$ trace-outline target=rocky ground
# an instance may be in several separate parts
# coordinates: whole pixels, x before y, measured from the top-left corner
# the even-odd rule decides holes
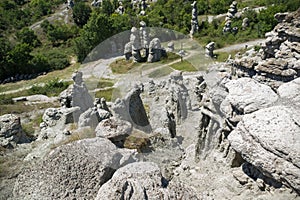
[[[0,116],[1,162],[1,199],[192,199],[300,199],[300,114],[299,27],[299,9],[296,13],[276,15],[281,22],[268,36],[261,51],[250,50],[243,55],[224,63],[211,64],[207,72],[184,73],[174,70],[170,75],[151,80],[151,78],[141,79],[135,74],[111,77],[119,80],[118,85],[123,84],[126,78],[130,83],[125,95],[113,102],[107,102],[103,99],[97,99],[93,102],[84,81],[88,73],[101,71],[100,75],[108,76],[111,72],[102,66],[105,60],[73,75],[74,84],[60,95],[61,108],[48,108],[44,113],[40,132],[34,143],[24,136],[19,118],[14,115]]]

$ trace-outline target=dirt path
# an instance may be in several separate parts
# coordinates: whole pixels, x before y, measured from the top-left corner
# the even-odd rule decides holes
[[[252,47],[256,45],[260,45],[265,42],[265,39],[259,39],[255,40],[246,42],[233,45],[228,46],[220,49],[217,49],[213,52],[229,52],[236,51],[247,48]]]

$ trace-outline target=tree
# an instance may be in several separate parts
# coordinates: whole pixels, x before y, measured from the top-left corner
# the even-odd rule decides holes
[[[32,50],[32,48],[29,44],[25,43],[19,43],[21,44],[17,44],[12,50],[8,52],[7,59],[8,64],[10,67],[8,74],[11,75],[18,73],[20,74],[24,73],[31,73],[31,71],[32,70],[28,69],[30,60],[32,59],[32,56],[30,54]]]
[[[32,47],[36,47],[40,45],[41,43],[38,39],[33,30],[32,30],[27,27],[25,29],[24,27],[21,31],[17,32],[17,36],[18,40],[22,43],[26,43],[30,45]]]
[[[78,4],[77,2],[73,8],[73,17],[74,21],[78,26],[83,27],[88,21],[90,17],[90,15],[92,11],[90,7],[83,2],[79,2]]]
[[[107,14],[105,15],[110,16],[113,12],[114,14],[114,7],[110,0],[103,0],[102,5],[102,13]]]
[[[107,15],[94,11],[91,16],[90,19],[86,25],[84,26],[80,37],[76,38],[75,43],[75,51],[77,55],[80,62],[83,61],[90,51],[99,44],[106,39],[113,35],[113,31],[111,29],[112,24]]]

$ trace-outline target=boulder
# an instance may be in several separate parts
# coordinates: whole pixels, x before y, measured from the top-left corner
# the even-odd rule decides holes
[[[300,116],[300,111],[299,107],[279,106],[275,106],[273,107],[265,108],[250,114],[245,115],[235,130],[230,133],[228,138],[233,149],[240,153],[245,161],[251,164],[261,172],[265,176],[294,189],[298,194],[300,191]]]
[[[20,173],[16,181],[13,192],[13,199],[94,199],[102,184],[108,181],[116,170],[122,166],[135,161],[133,157],[134,153],[133,151],[125,149],[117,149],[115,145],[108,140],[103,138],[94,138],[77,141],[58,147],[51,152],[41,161],[32,166],[25,169]]]
[[[155,163],[149,162],[138,162],[129,164],[117,170],[111,180],[110,180],[101,187],[95,200],[114,199],[143,200],[152,199],[198,199],[192,190],[179,183],[170,184],[166,187],[168,183],[164,180],[161,174],[159,167]]]
[[[59,107],[61,108],[50,108],[46,109],[42,117],[43,121],[40,125],[41,131],[41,132],[38,137],[38,139],[44,139],[53,138],[55,137],[61,132],[65,129],[66,124],[74,122],[73,121],[73,114],[74,112],[79,110],[80,108],[79,107],[75,107],[69,108]]]
[[[11,114],[6,114],[1,116],[0,117],[0,146],[2,147],[9,148],[13,148],[17,143],[21,143],[27,141],[28,141],[28,139],[22,130],[20,119],[18,116]]]
[[[144,90],[144,85],[142,84],[140,85],[135,85],[133,89],[131,89],[125,97],[124,99],[117,99],[113,105],[112,106],[113,116],[120,119],[130,122],[136,128],[141,130],[145,132],[151,132],[151,127],[140,95]]]
[[[100,117],[98,112],[96,108],[90,108],[80,115],[78,123],[78,127],[83,127],[88,126],[92,128],[96,128],[98,124],[100,121]]]
[[[126,137],[128,137],[131,133],[132,129],[132,125],[128,121],[122,120],[112,117],[113,118],[106,119],[100,122],[97,127],[96,130],[96,136],[106,138],[112,141],[113,143],[118,144],[123,143]]]
[[[283,84],[279,87],[277,91],[281,99],[289,101],[286,103],[290,104],[292,104],[291,103],[295,105],[300,106],[300,78],[298,78],[294,80]]]
[[[241,114],[245,114],[253,112],[262,108],[268,107],[277,101],[278,97],[276,93],[268,86],[260,83],[250,78],[241,78],[236,80],[232,80],[225,84],[225,87],[228,89],[229,93],[224,100],[221,105],[221,110],[226,110],[225,105],[229,103],[232,107],[235,110]],[[228,115],[231,113],[224,112]]]

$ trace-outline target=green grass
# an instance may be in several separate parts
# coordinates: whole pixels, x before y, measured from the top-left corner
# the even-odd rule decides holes
[[[167,57],[163,57],[159,63],[164,64],[166,64],[176,60],[180,59],[180,56],[174,53],[170,52],[168,52],[167,55]]]
[[[51,107],[58,107],[61,105],[57,102],[51,103],[44,103],[32,105],[27,105],[23,103],[25,102],[18,102],[16,103],[10,104],[0,105],[0,115],[9,114],[17,114],[28,113],[35,110],[43,109]]]
[[[125,74],[131,70],[141,65],[141,63],[136,63],[131,60],[127,60],[124,58],[120,59],[119,59],[115,61],[110,64],[110,67],[113,73],[118,74]]]
[[[189,62],[185,60],[183,60],[183,61],[175,63],[170,66],[171,67],[176,70],[191,72],[196,71],[198,70]]]
[[[50,72],[45,75],[43,75],[31,80],[27,80],[21,81],[14,83],[9,83],[0,85],[0,93],[3,92],[9,91],[21,88],[28,87],[33,85],[37,85],[42,83],[46,83],[55,79],[58,77],[61,79],[70,79],[73,72],[74,72],[79,69],[80,65],[81,64],[75,64],[61,70],[57,70]]]
[[[162,67],[164,68],[160,68],[153,71],[147,76],[150,78],[157,78],[165,76],[170,74],[173,70],[169,67]]]
[[[100,79],[97,85],[97,88],[101,88],[112,87],[114,85],[114,81],[111,79],[107,79],[104,78]]]
[[[95,98],[102,98],[102,97],[106,99],[106,101],[111,101],[112,99],[113,92],[114,88],[107,88],[109,89],[100,90],[95,93]]]

